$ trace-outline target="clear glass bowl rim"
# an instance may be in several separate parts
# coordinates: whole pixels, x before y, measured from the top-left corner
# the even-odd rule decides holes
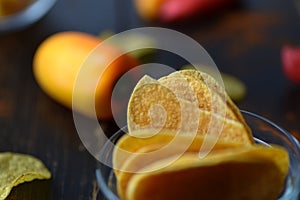
[[[19,30],[24,28],[34,23],[44,16],[54,5],[57,1],[58,0],[34,0],[33,3],[32,3],[22,10],[13,14],[1,17],[0,20],[0,34],[3,33],[8,33],[10,32]]]
[[[252,118],[255,118],[264,122],[281,132],[285,138],[289,141],[293,148],[295,155],[296,153],[297,158],[298,168],[299,172],[298,173],[295,181],[296,183],[295,184],[300,187],[300,151],[300,145],[297,139],[284,129],[265,117],[259,115],[248,111],[242,110],[240,110],[242,114],[248,116]],[[99,187],[102,193],[105,197],[106,199],[113,200],[121,200],[115,194],[115,193],[111,191],[111,190],[105,181],[105,179],[103,176],[100,168],[99,168],[97,169],[96,170],[96,176]],[[296,191],[292,191],[292,195],[287,196],[290,198],[288,199],[285,197],[281,197],[277,200],[293,200],[290,197],[294,197],[299,199],[299,195],[300,189],[299,187],[298,191],[296,187]],[[125,126],[117,131],[116,133],[111,136],[112,141],[113,141],[117,140],[120,136],[120,134],[127,130],[127,126]],[[101,157],[106,156],[105,153],[105,149],[106,145],[104,145],[102,149],[103,150],[100,155]],[[264,143],[266,142],[259,140],[261,139],[254,138],[255,140]]]

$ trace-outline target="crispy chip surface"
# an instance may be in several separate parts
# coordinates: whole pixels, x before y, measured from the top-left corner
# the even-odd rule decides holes
[[[41,161],[34,157],[29,155],[14,153],[9,152],[0,153],[0,200],[4,200],[9,194],[13,187],[24,182],[31,181],[35,179],[51,179],[51,174],[49,171]]]
[[[218,105],[226,104],[226,118],[233,119],[243,124],[243,125],[250,139],[252,136],[251,131],[244,119],[238,108],[228,95],[225,90],[225,88],[218,83],[213,77],[206,73],[195,70],[189,69],[191,70],[181,70],[177,72],[183,75],[192,79],[191,81],[195,91],[197,92],[197,95],[201,97],[201,91],[204,86],[200,86],[204,84],[207,88],[208,87],[212,95],[213,94],[218,94],[219,98],[215,97],[216,98],[212,100],[216,108],[218,108]]]
[[[116,147],[114,151],[113,162],[115,168],[119,168],[115,172],[118,182],[118,192],[122,199],[125,198],[126,189],[128,185],[128,182],[135,173],[135,172],[142,173],[140,170],[157,161],[163,159],[176,155],[179,157],[184,154],[191,152],[195,153],[199,152],[204,140],[204,137],[200,135],[194,137],[188,134],[186,135],[180,135],[174,136],[177,134],[173,131],[174,132],[161,132],[154,136],[147,138],[138,138],[127,135],[123,136],[117,144],[117,149]],[[237,143],[227,142],[219,140],[211,151],[210,154],[222,150],[239,148],[245,144]],[[125,154],[124,152],[120,151],[120,149],[125,150],[132,153]],[[141,134],[145,135],[146,130],[143,131],[145,132]],[[176,159],[174,157],[174,162]]]
[[[159,160],[147,166],[147,170],[154,169],[159,169],[146,173],[134,174],[129,181],[125,199],[136,200],[141,199],[145,200],[150,199],[189,199],[232,200],[236,199],[261,200],[276,200],[278,197],[284,185],[284,181],[288,170],[289,160],[286,151],[278,147],[268,148],[270,147],[252,145],[254,147],[245,147],[238,149],[220,151],[214,155],[199,159],[198,154],[192,153],[184,155],[167,167],[161,168],[167,160]]]
[[[245,122],[239,110],[231,100],[219,84],[210,76],[204,73],[203,74],[194,70],[182,70],[171,74],[158,80],[158,81],[148,76],[143,77],[136,86],[130,98],[127,113],[127,121],[129,133],[137,130],[146,129],[152,129],[155,133],[163,129],[174,130],[179,130],[183,133],[190,133],[196,132],[200,135],[213,134],[221,139],[249,144],[254,143],[251,131]]]
[[[188,69],[174,72],[157,80],[145,75],[135,87],[129,101],[127,112],[127,122],[129,133],[125,135],[117,142],[113,155],[114,170],[117,180],[117,188],[120,198],[124,200],[171,199],[210,199],[237,200],[241,199],[258,200],[267,200],[276,199],[282,190],[289,166],[289,157],[285,149],[277,146],[269,147],[255,144],[251,130],[246,123],[240,111],[225,91],[224,87],[211,76],[203,72]],[[204,154],[200,151],[204,145]],[[209,153],[205,154],[206,147]]]

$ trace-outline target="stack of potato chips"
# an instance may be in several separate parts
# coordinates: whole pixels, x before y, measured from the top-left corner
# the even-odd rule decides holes
[[[117,187],[120,198],[125,200],[170,199],[220,199],[224,200],[243,199],[255,200],[266,199],[277,199],[283,187],[289,166],[289,158],[286,150],[276,145],[266,146],[255,144],[251,131],[239,110],[226,93],[223,87],[211,76],[197,70],[180,70],[157,80],[145,75],[137,84],[131,96],[128,106],[127,120],[129,132],[120,139],[116,145],[113,156],[113,163],[117,180]]]

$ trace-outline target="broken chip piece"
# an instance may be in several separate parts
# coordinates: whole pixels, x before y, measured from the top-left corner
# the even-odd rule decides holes
[[[0,153],[0,200],[4,200],[10,193],[12,188],[22,183],[31,181],[35,179],[51,179],[51,174],[49,171],[41,161],[34,157],[29,155],[7,152],[3,152],[5,153]]]

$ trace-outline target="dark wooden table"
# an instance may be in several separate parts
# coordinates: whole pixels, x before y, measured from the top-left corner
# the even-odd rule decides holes
[[[75,30],[95,34],[108,29],[118,32],[137,27],[150,25],[140,21],[133,8],[131,0],[91,0],[87,1],[77,0],[59,0],[52,10],[40,21],[24,30],[0,36],[0,152],[9,151],[31,154],[41,159],[54,175],[50,181],[35,181],[23,184],[15,188],[8,199],[96,199],[98,189],[96,184],[95,171],[97,162],[85,149],[76,132],[71,111],[54,101],[45,94],[37,84],[32,73],[32,59],[38,45],[47,37],[56,32],[68,30]],[[300,16],[292,0],[241,0],[241,4],[232,10],[216,15],[209,19],[199,19],[183,24],[169,25],[153,24],[157,26],[163,26],[177,30],[187,34],[197,40],[210,54],[221,71],[232,74],[243,80],[247,87],[247,97],[237,105],[241,108],[265,116],[289,131],[299,138],[300,134],[300,87],[293,84],[286,79],[281,68],[280,49],[285,44],[300,45]],[[115,130],[111,122],[101,122],[107,124],[109,135]]]

